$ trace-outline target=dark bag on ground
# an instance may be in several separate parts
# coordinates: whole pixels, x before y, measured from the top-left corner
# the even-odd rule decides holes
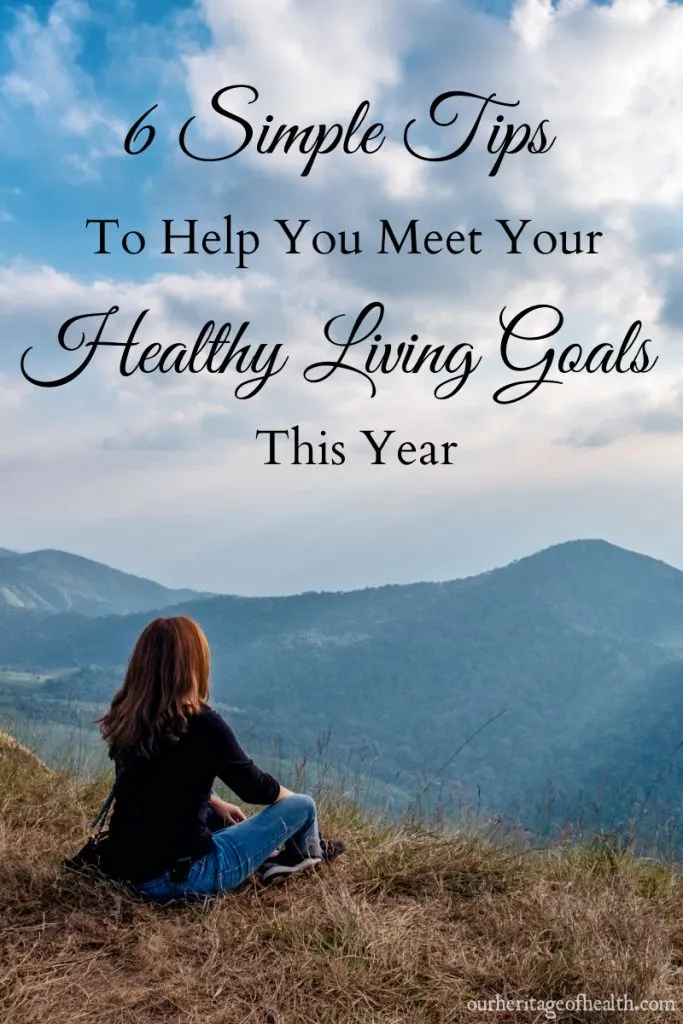
[[[108,875],[111,874],[108,855],[109,851],[109,835],[105,827],[108,816],[115,797],[117,781],[116,779],[104,804],[91,824],[91,829],[97,830],[90,837],[82,848],[73,856],[63,861],[63,866],[69,870],[82,871],[94,870]]]
[[[91,828],[95,831],[80,850],[73,856],[63,861],[63,866],[68,869],[80,872],[97,872],[119,881],[125,881],[119,873],[120,866],[111,855],[111,845],[106,827],[108,816],[116,795],[117,786],[122,770],[117,767],[116,778],[107,799],[91,824]],[[193,861],[189,855],[177,859],[169,868],[171,880],[179,884],[187,880]],[[207,815],[207,824],[212,832],[219,831],[225,827],[225,822],[212,808]]]
[[[64,860],[63,864],[67,869],[79,871],[94,869],[109,875],[107,868],[108,836],[106,832],[90,837],[83,847],[73,856]]]

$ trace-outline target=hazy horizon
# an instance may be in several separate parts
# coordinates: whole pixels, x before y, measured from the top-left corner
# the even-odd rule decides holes
[[[448,577],[424,577],[396,580],[391,579],[361,584],[346,588],[314,587],[296,591],[242,593],[237,591],[213,591],[207,586],[191,586],[182,582],[171,584],[162,579],[145,576],[139,572],[127,570],[104,559],[88,559],[108,568],[146,579],[172,589],[190,589],[200,592],[207,592],[214,596],[226,596],[259,598],[300,596],[307,593],[329,593],[350,592],[367,589],[377,589],[388,586],[407,585],[425,583],[447,583],[480,575],[497,570],[555,547],[585,542],[592,543],[602,543],[639,556],[661,562],[672,568],[683,572],[683,567],[658,558],[646,551],[625,548],[605,538],[593,537],[574,537],[543,547],[521,553],[505,562],[486,565],[477,571]],[[21,551],[0,546],[0,551],[4,550],[19,556],[53,551],[77,557],[90,558],[81,552],[43,547]]]

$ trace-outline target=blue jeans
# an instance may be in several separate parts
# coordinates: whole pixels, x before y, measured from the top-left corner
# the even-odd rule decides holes
[[[155,900],[164,900],[208,896],[234,889],[262,864],[284,842],[286,852],[294,852],[301,856],[321,857],[321,853],[315,801],[309,795],[294,794],[262,810],[245,821],[213,833],[214,849],[192,864],[186,882],[173,882],[169,871],[156,879],[134,886],[139,895]]]

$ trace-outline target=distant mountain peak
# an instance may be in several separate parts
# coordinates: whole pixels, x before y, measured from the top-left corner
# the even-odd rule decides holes
[[[597,559],[601,561],[609,560],[613,563],[617,562],[634,564],[639,562],[643,565],[648,564],[665,568],[669,571],[676,572],[680,571],[666,562],[649,555],[621,546],[600,538],[578,538],[551,545],[534,553],[514,561],[510,565],[516,565],[522,562],[567,561],[586,558]]]
[[[74,612],[89,616],[133,613],[160,609],[188,601],[214,596],[187,589],[170,589],[150,580],[118,570],[88,558],[55,549],[44,549],[23,553],[0,549],[0,606],[43,612]]]
[[[561,553],[572,552],[584,552],[589,553],[600,551],[632,555],[636,553],[631,550],[601,538],[575,538],[553,544],[536,552],[528,557],[541,557],[553,552]]]

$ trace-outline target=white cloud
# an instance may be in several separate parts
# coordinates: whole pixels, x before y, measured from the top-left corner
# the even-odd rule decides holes
[[[4,411],[18,409],[25,397],[25,389],[20,386],[6,374],[0,373],[0,407]]]
[[[683,78],[683,6],[666,0],[616,0],[609,6],[562,0],[555,10],[550,0],[519,0],[511,23],[520,43],[515,51],[518,91],[525,104],[533,102],[551,119],[559,139],[548,161],[557,193],[579,208],[609,208],[645,202],[672,206],[683,198],[683,135],[674,129]]]
[[[382,89],[397,85],[401,77],[400,55],[395,51],[399,36],[397,16],[403,4],[395,5],[395,12],[384,2],[367,3],[362,0],[351,0],[342,6],[321,5],[314,0],[277,0],[267,5],[224,2],[220,0],[202,0],[200,7],[212,35],[212,47],[206,54],[187,59],[189,90],[199,99],[205,100],[207,88],[210,92],[225,85],[228,68],[230,82],[251,82],[258,84],[270,111],[274,104],[282,111],[296,111],[297,116],[328,119],[346,116],[350,107],[366,99],[374,101]]]
[[[125,126],[112,107],[99,96],[92,78],[84,72],[78,61],[81,49],[81,30],[90,17],[89,5],[81,0],[55,0],[43,23],[30,5],[17,10],[15,27],[7,34],[6,41],[11,57],[11,68],[0,80],[0,91],[6,103],[5,120],[9,119],[13,107],[31,106],[41,128],[43,145],[48,135],[56,134],[71,139],[79,151],[67,150],[64,154],[64,161],[76,171],[76,177],[83,180],[91,180],[99,175],[99,165],[102,157],[120,153],[120,140],[125,133]],[[9,120],[9,129],[16,128],[15,121]],[[6,129],[7,138],[13,138]]]

